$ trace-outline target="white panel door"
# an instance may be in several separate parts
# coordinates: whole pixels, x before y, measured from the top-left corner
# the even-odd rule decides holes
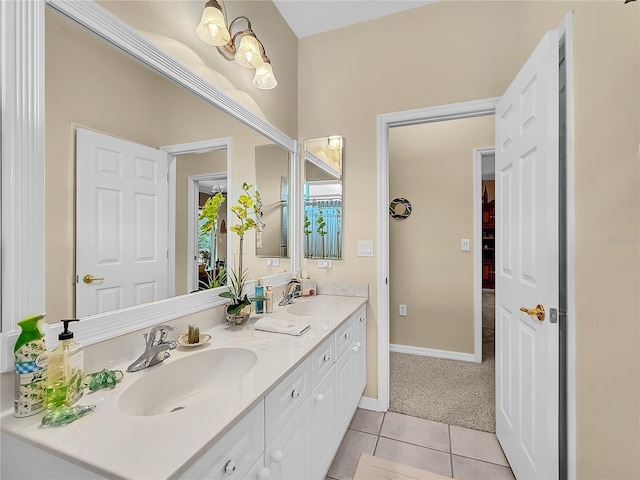
[[[77,129],[76,137],[76,316],[81,317],[158,300],[167,297],[168,193],[167,169],[168,160],[165,152],[84,129]],[[86,274],[100,279],[88,283],[83,280]]]
[[[496,111],[496,383],[497,436],[518,480],[558,478],[558,407],[559,403],[558,370],[558,323],[551,323],[552,309],[558,309],[558,178],[559,110],[558,32],[547,33],[499,102]],[[543,320],[520,309],[534,309],[540,303],[546,312]]]

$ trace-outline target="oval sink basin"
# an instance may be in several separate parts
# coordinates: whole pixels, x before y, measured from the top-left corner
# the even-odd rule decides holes
[[[257,355],[249,349],[237,347],[221,347],[200,352],[169,362],[156,365],[143,372],[140,378],[124,390],[117,403],[118,409],[126,414],[138,416],[164,415],[202,402],[238,383],[257,363]]]
[[[286,308],[287,313],[294,315],[307,316],[315,316],[327,313],[335,310],[338,306],[338,302],[334,300],[315,298],[316,299],[311,299],[292,304]]]

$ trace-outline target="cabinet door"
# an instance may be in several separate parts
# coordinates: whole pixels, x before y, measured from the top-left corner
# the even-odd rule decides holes
[[[336,371],[337,407],[336,405],[337,417],[337,431],[340,438],[344,435],[349,424],[353,413],[353,393],[354,387],[353,383],[354,371],[354,365],[352,352],[348,349],[338,359],[335,366]]]
[[[196,460],[180,478],[181,480],[192,479],[196,480],[237,479],[243,478],[248,474],[251,467],[262,454],[264,447],[264,404],[261,402],[242,418],[238,423],[207,451]]]
[[[312,450],[312,430],[311,425],[312,411],[312,397],[309,395],[300,408],[289,420],[282,429],[275,437],[265,452],[265,466],[269,469],[272,479],[283,479],[298,480],[311,478]]]
[[[366,329],[361,329],[357,335],[352,349],[354,360],[354,402],[356,407],[366,386]]]
[[[317,384],[312,393],[312,429],[313,433],[312,444],[312,478],[317,479],[324,479],[332,460],[338,445],[338,440],[336,426],[337,422],[336,407],[336,384],[335,367],[332,367],[323,378],[321,382]]]

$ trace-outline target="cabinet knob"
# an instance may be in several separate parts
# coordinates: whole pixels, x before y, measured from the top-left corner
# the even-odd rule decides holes
[[[227,475],[231,475],[236,471],[236,467],[235,463],[231,460],[227,462],[227,463],[225,466],[225,472]]]
[[[365,317],[360,317],[360,322],[362,322],[360,323],[365,322]]]
[[[324,361],[326,362],[331,360],[331,358],[329,354],[325,354],[323,358]]]
[[[269,468],[267,467],[263,467],[258,473],[258,479],[261,480],[266,480],[271,478],[271,472]]]
[[[349,339],[351,336],[350,332],[346,332],[344,335],[345,340],[346,339]]]
[[[323,402],[324,400],[324,395],[322,393],[318,393],[315,397],[315,400],[318,402]]]
[[[278,449],[276,449],[271,453],[271,457],[274,462],[279,463],[281,462],[283,458],[283,454],[282,450]]]
[[[292,398],[296,399],[297,398],[300,396],[300,392],[296,389],[294,389],[291,394]]]

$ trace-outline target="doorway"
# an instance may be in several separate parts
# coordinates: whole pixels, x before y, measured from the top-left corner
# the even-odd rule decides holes
[[[558,183],[550,178],[549,186],[560,187],[560,198],[555,197],[555,202],[559,202],[560,213],[547,209],[550,218],[560,218],[557,232],[551,224],[547,232],[558,234],[556,241],[564,243],[559,247],[562,254],[557,265],[551,256],[550,268],[563,272],[559,287],[561,294],[560,302],[549,297],[545,301],[552,305],[548,323],[565,322],[565,334],[560,338],[565,344],[566,362],[559,365],[566,370],[560,377],[565,384],[559,391],[564,400],[551,404],[540,396],[545,389],[538,389],[535,393],[538,397],[528,396],[524,406],[539,406],[538,414],[549,417],[550,423],[539,423],[549,429],[543,434],[529,437],[548,440],[539,460],[544,462],[545,476],[562,477],[575,475],[575,379],[572,374],[575,364],[575,320],[573,316],[575,281],[572,271],[573,261],[573,188],[574,180],[572,143],[573,139],[572,50],[572,16],[570,12],[556,31],[549,32],[534,53],[548,70],[533,79],[544,78],[547,85],[540,82],[541,88],[548,88],[540,99],[551,99],[554,92],[559,92],[557,82],[553,89],[549,89],[562,73],[558,73],[557,52],[565,46],[563,59],[566,67],[566,89],[560,108],[549,101],[549,108],[539,117],[543,123],[550,116],[548,132],[554,133],[547,138],[547,144],[552,148],[555,135],[560,133],[558,128],[551,128],[558,119],[558,111],[563,110],[564,134],[555,145],[556,153],[559,142],[566,150]],[[378,161],[378,202],[379,224],[378,234],[379,250],[383,252],[378,262],[378,281],[380,296],[378,303],[378,389],[377,410],[387,411],[389,405],[389,327],[388,323],[389,307],[389,240],[387,218],[389,196],[388,181],[388,129],[397,126],[440,121],[456,118],[495,114],[499,98],[476,101],[382,115],[377,117]],[[519,315],[519,322],[531,314],[541,322],[546,318],[540,314],[540,308],[509,308],[504,311],[503,320],[508,321],[512,312],[523,311],[525,316]],[[547,367],[551,369],[551,376],[543,373],[536,376],[528,375],[528,379],[546,380],[548,389],[554,399],[559,397],[552,393],[558,390],[558,385],[551,381],[555,375],[552,367],[559,364],[546,362]],[[504,134],[509,135],[516,130],[505,126],[512,111],[508,110],[500,112],[501,125],[499,129],[502,146],[506,146]],[[512,185],[524,185],[528,193],[532,191],[531,184],[520,182]],[[551,334],[549,347],[553,350],[559,346],[553,343]],[[527,304],[532,303],[533,298],[518,300]],[[523,462],[517,462],[522,468],[530,468]],[[507,441],[508,446],[516,446],[517,442]],[[524,75],[519,74],[515,79],[521,82]],[[552,252],[555,246],[551,242],[549,247]],[[522,407],[518,398],[514,404]],[[501,171],[500,175],[514,172]],[[527,246],[535,245],[529,240]],[[529,100],[537,98],[529,95]],[[524,418],[532,418],[527,413]],[[528,166],[532,165],[527,157]]]

